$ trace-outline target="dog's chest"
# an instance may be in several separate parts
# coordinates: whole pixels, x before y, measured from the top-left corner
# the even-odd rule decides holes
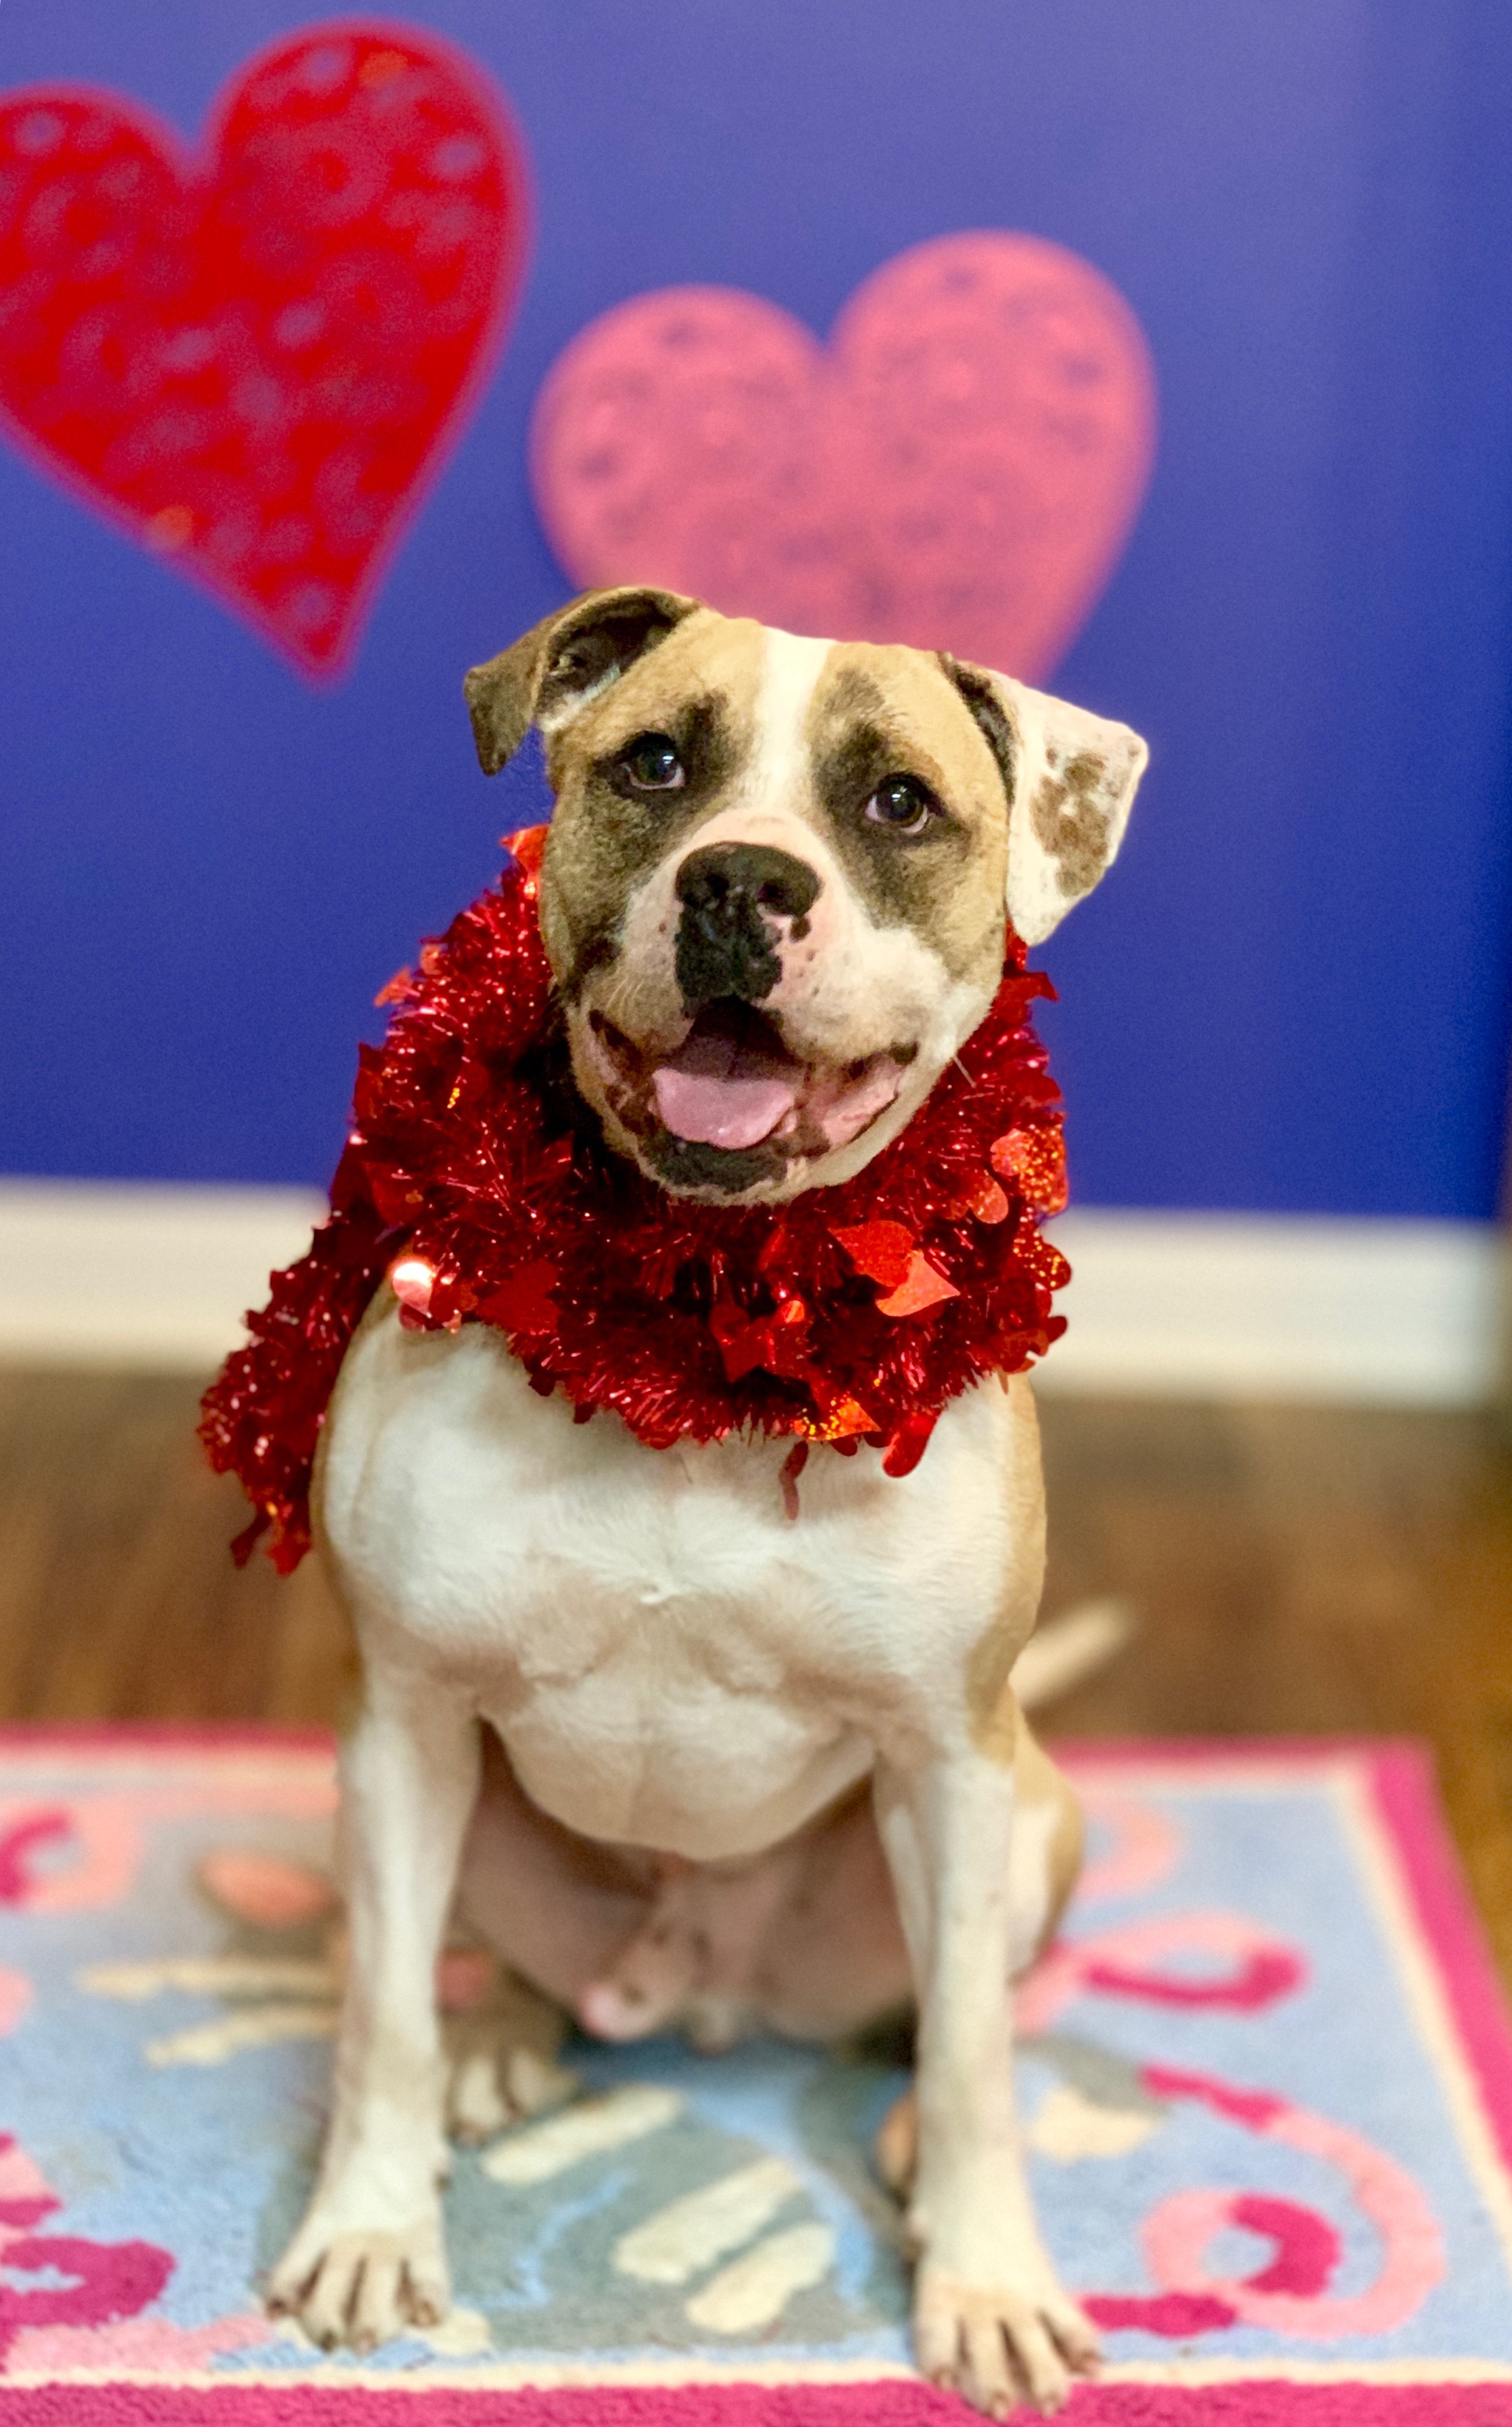
[[[991,1619],[1002,1574],[1002,1393],[976,1393],[967,1421],[942,1426],[930,1454],[928,1489],[882,1477],[874,1456],[811,1458],[795,1522],[785,1511],[779,1474],[789,1444],[738,1442],[648,1451],[610,1416],[577,1426],[562,1402],[539,1398],[497,1336],[476,1326],[454,1337],[407,1334],[391,1311],[369,1321],[350,1353],[331,1412],[321,1486],[322,1527],[359,1621],[366,1658],[405,1661],[464,1688],[501,1732],[522,1782],[539,1802],[582,1832],[705,1856],[751,1850],[792,1829],[870,1766],[873,1746],[958,1666]]]

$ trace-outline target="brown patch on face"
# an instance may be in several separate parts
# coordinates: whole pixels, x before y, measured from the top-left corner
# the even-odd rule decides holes
[[[1093,888],[1106,865],[1113,810],[1103,801],[1107,773],[1106,761],[1096,754],[1082,753],[1069,759],[1058,774],[1053,768],[1042,777],[1031,804],[1032,823],[1039,842],[1057,860],[1060,888],[1069,898],[1077,898]]]
[[[1006,799],[993,753],[962,697],[933,657],[902,646],[848,643],[834,647],[807,715],[807,739],[824,829],[853,885],[880,926],[907,925],[935,951],[952,978],[980,982],[1001,961],[1007,834]],[[911,776],[936,805],[917,836],[867,817],[867,807],[888,776]]]
[[[558,800],[543,860],[540,913],[546,952],[565,998],[575,1000],[590,973],[617,958],[623,918],[633,896],[675,845],[725,805],[753,747],[760,652],[759,627],[714,618],[706,612],[673,632],[547,741],[547,769]],[[663,733],[674,742],[685,770],[684,782],[673,790],[640,790],[625,777],[623,756],[639,736]]]

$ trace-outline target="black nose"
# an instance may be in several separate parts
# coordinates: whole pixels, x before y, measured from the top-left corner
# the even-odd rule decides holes
[[[678,870],[675,890],[683,908],[677,937],[675,970],[686,1001],[692,1006],[728,997],[756,1003],[769,994],[781,974],[774,920],[803,920],[821,888],[817,872],[804,862],[773,847],[744,843],[707,846],[691,854]]]

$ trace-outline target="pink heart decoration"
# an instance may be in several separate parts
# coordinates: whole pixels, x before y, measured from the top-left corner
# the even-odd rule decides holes
[[[538,512],[561,563],[583,585],[650,581],[790,629],[939,648],[1030,680],[1048,674],[1100,595],[1135,519],[1152,469],[1156,386],[1148,347],[1132,310],[1103,274],[1067,249],[1025,233],[987,231],[948,235],[905,251],[870,275],[843,306],[827,347],[776,304],[744,291],[699,285],[650,292],[610,309],[570,342],[544,382],[532,419],[531,473]]]
[[[106,91],[40,88],[0,96],[0,420],[26,452],[138,540],[197,577],[310,675],[339,668],[419,491],[465,419],[511,314],[524,259],[527,180],[523,146],[494,93],[461,53],[418,28],[351,20],[301,29],[252,60],[218,97],[203,154],[187,157],[173,131]]]

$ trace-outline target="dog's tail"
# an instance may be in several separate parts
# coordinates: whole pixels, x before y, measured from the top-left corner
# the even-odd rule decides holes
[[[1019,1703],[1029,1712],[1059,1698],[1109,1661],[1134,1632],[1135,1619],[1128,1603],[1110,1597],[1084,1602],[1039,1627],[1015,1661],[1011,1681]]]

